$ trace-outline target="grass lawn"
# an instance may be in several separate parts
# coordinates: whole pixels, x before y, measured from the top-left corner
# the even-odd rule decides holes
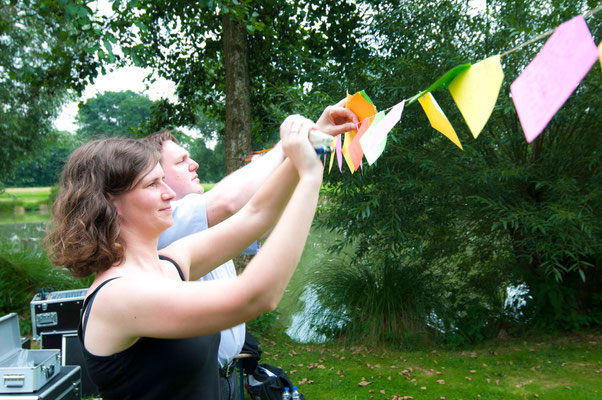
[[[549,336],[484,343],[471,350],[460,350],[456,351],[439,349],[407,352],[379,349],[366,346],[347,346],[336,342],[324,344],[300,344],[292,342],[284,333],[278,333],[260,338],[263,353],[261,362],[279,366],[286,371],[293,382],[308,399],[489,399],[602,399],[602,331],[556,337]]]
[[[35,187],[31,188],[6,188],[4,192],[0,194],[0,202],[12,202],[17,199],[24,204],[37,204],[42,203],[47,201],[50,194],[51,188],[49,187]]]

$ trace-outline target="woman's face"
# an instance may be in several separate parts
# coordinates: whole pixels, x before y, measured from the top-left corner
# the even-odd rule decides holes
[[[160,164],[158,163],[153,169],[141,178],[135,186],[124,194],[113,197],[113,202],[117,210],[120,220],[120,227],[122,231],[131,231],[141,235],[145,235],[158,236],[173,223],[171,206],[170,201],[175,198],[175,193],[164,181],[164,175]]]

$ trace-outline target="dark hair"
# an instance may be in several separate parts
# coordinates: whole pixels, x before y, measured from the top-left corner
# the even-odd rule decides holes
[[[177,144],[179,144],[177,140],[173,135],[171,130],[165,129],[153,133],[147,136],[140,139],[144,142],[156,147],[159,152],[161,152],[163,143],[167,141],[172,141]]]
[[[154,168],[160,159],[160,153],[150,144],[138,140],[117,138],[90,141],[77,149],[71,155],[62,172],[59,189],[59,194],[53,206],[52,230],[46,238],[45,243],[52,262],[56,265],[65,266],[75,276],[82,277],[101,272],[114,265],[118,265],[123,261],[125,244],[120,235],[118,214],[109,196],[115,196],[126,192],[135,186],[144,175]]]

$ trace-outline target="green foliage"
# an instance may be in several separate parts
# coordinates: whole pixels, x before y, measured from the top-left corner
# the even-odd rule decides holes
[[[264,335],[269,332],[273,332],[275,325],[276,321],[280,318],[280,313],[275,310],[274,311],[265,313],[261,315],[255,319],[247,323],[247,329],[255,334],[260,335]]]
[[[328,211],[320,214],[321,222],[344,237],[337,247],[355,245],[353,268],[362,267],[367,272],[384,277],[388,267],[379,260],[387,259],[392,264],[413,266],[414,274],[402,269],[396,273],[414,280],[424,293],[416,302],[430,306],[450,345],[463,345],[494,336],[504,323],[567,329],[599,325],[601,280],[600,261],[602,254],[602,169],[600,165],[602,105],[598,92],[602,79],[598,69],[592,70],[539,138],[531,146],[526,143],[509,95],[509,85],[537,52],[539,47],[530,51],[523,49],[504,58],[505,81],[495,111],[477,141],[473,141],[452,99],[445,90],[433,93],[457,130],[464,147],[463,152],[431,128],[418,103],[407,107],[399,125],[390,133],[386,151],[377,163],[354,175],[333,173],[327,178],[331,188]],[[372,78],[367,86],[356,86],[367,91],[377,106],[382,109],[425,88],[453,66],[503,52],[583,11],[586,2],[537,2],[525,7],[519,2],[488,2],[488,12],[471,13],[464,2],[384,2],[375,3],[371,30],[381,46],[373,56],[379,61],[368,64],[363,76]],[[503,314],[506,286],[525,282],[530,290],[524,317]],[[587,20],[594,37],[600,37],[600,17]],[[391,310],[404,302],[388,296]]]
[[[97,75],[99,63],[86,49],[99,37],[101,23],[92,17],[92,11],[82,0],[7,0],[0,7],[0,51],[0,135],[3,139],[3,144],[0,148],[0,181],[4,181],[16,164],[27,156],[29,152],[47,144],[52,134],[52,123],[62,105],[70,96],[69,91],[82,92],[87,83]]]
[[[22,336],[31,334],[30,302],[35,294],[41,289],[60,290],[78,289],[88,287],[91,283],[91,279],[77,279],[70,276],[66,270],[55,267],[48,260],[44,252],[36,251],[26,244],[18,243],[13,243],[3,240],[0,244],[0,315],[15,312],[19,315],[21,332]]]
[[[335,93],[335,99],[344,95],[347,76],[353,73],[352,66],[358,63],[368,51],[359,46],[362,14],[355,5],[344,1],[288,2],[280,0],[260,1],[185,1],[173,0],[159,4],[152,0],[140,0],[135,7],[141,12],[131,12],[131,2],[115,2],[116,17],[113,26],[128,59],[138,66],[157,67],[159,75],[176,82],[179,104],[162,101],[154,111],[153,131],[170,126],[197,125],[203,130],[202,122],[208,117],[223,122],[225,106],[225,80],[222,18],[230,18],[244,23],[247,29],[248,60],[251,91],[252,134],[258,148],[273,144],[273,134],[282,120],[280,113],[274,113],[273,106],[284,111],[284,115],[298,112],[303,103],[319,104],[323,108],[332,101],[332,96],[325,102],[313,93]],[[303,102],[293,101],[285,95],[290,88],[305,95]],[[140,38],[145,45],[138,44],[135,38]]]
[[[81,127],[77,130],[77,134],[87,139],[93,138],[121,136],[122,137],[133,137],[146,120],[150,118],[153,103],[146,95],[138,94],[129,90],[120,92],[105,92],[87,100],[79,109],[76,119],[76,121]]]
[[[57,184],[63,167],[72,151],[81,143],[79,138],[68,132],[62,132],[54,130],[48,136],[47,143],[32,150],[26,158],[16,164],[10,178],[6,179],[5,184],[10,187],[27,187],[50,186]]]
[[[190,151],[191,158],[199,163],[199,167],[197,171],[199,178],[202,182],[211,182],[215,183],[224,178],[226,174],[225,167],[225,152],[223,140],[218,141],[214,149],[209,149],[206,145],[204,139],[200,138],[194,141]]]
[[[365,261],[354,261],[345,257],[334,262],[328,263],[316,272],[316,289],[320,299],[332,312],[326,315],[316,316],[316,320],[320,318],[324,318],[322,333],[333,335],[343,335],[349,342],[359,342],[372,345],[387,342],[394,345],[408,347],[428,340],[425,328],[424,321],[428,314],[429,300],[425,293],[425,288],[428,284],[421,273],[414,266],[388,259]],[[342,326],[339,322],[343,315],[346,320]]]

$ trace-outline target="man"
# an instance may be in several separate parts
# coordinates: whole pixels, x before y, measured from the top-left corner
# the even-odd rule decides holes
[[[279,144],[259,159],[243,167],[224,178],[205,194],[197,175],[198,163],[191,159],[187,151],[178,145],[176,140],[169,131],[163,130],[155,133],[144,139],[161,148],[161,162],[165,176],[165,181],[176,194],[172,205],[173,225],[159,237],[159,250],[178,239],[203,230],[215,225],[229,217],[242,208],[259,188],[283,162],[285,157]],[[239,393],[237,383],[238,379],[233,360],[240,352],[245,340],[245,324],[222,331],[218,355],[223,399],[239,400]],[[347,131],[355,130],[358,120],[354,113],[344,107],[345,99],[333,106],[327,107],[316,124],[322,132],[335,136]],[[206,280],[236,278],[236,271],[232,261],[228,261],[201,279]]]

